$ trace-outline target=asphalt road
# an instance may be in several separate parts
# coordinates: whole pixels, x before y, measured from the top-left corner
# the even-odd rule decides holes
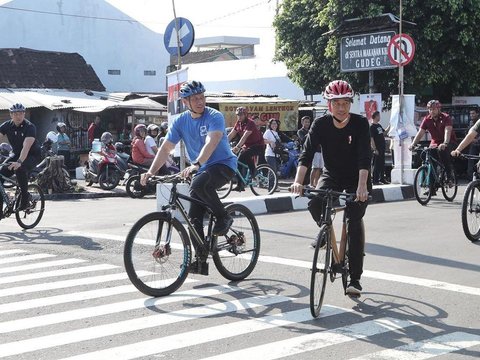
[[[318,230],[306,211],[256,216],[262,231],[261,257],[254,272],[246,281],[229,283],[218,274],[211,261],[209,277],[193,274],[175,294],[154,300],[147,298],[131,286],[123,271],[122,254],[123,241],[132,224],[145,213],[155,209],[155,200],[119,198],[48,202],[44,218],[35,230],[21,231],[13,218],[0,221],[0,359],[129,359],[244,358],[273,359],[277,358],[314,359],[471,359],[480,357],[480,244],[473,244],[464,237],[460,221],[460,203],[463,187],[455,202],[449,204],[437,197],[426,208],[413,201],[376,204],[369,206],[365,220],[367,235],[362,297],[356,301],[343,296],[340,281],[328,286],[321,318],[313,320],[308,309],[310,262],[314,252],[308,246]]]

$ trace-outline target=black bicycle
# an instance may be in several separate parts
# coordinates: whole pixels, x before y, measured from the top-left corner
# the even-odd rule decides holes
[[[345,221],[343,221],[342,232],[340,246],[338,249],[333,223],[336,213],[343,211],[347,205],[339,206],[339,199],[345,200],[345,204],[355,200],[357,194],[338,192],[332,190],[318,189],[304,189],[304,197],[312,198],[317,194],[323,195],[323,209],[320,230],[318,238],[318,242],[315,248],[311,271],[310,292],[310,309],[312,316],[317,317],[319,316],[323,301],[328,277],[332,283],[337,278],[341,277],[345,296],[349,278],[349,244]]]
[[[2,218],[6,218],[15,213],[17,223],[24,229],[30,229],[35,227],[40,221],[43,215],[45,208],[45,200],[43,190],[36,184],[28,184],[28,193],[29,199],[27,207],[21,210],[19,209],[21,202],[21,192],[17,182],[14,178],[7,177],[0,173],[1,180],[0,185],[0,192],[3,199],[3,209],[0,209],[1,211]],[[0,164],[0,169],[4,166],[8,166],[12,163],[9,162]],[[8,190],[4,187],[3,182],[10,184]],[[13,193],[13,187],[15,190]]]
[[[127,236],[124,251],[124,262],[127,274],[135,287],[144,294],[155,297],[168,295],[177,290],[184,282],[190,272],[208,275],[208,265],[207,261],[209,254],[213,259],[214,263],[221,275],[230,280],[236,281],[245,279],[252,272],[256,265],[260,250],[260,232],[255,217],[249,209],[240,204],[228,204],[225,209],[235,220],[225,236],[216,236],[212,234],[213,227],[216,220],[210,208],[204,203],[181,193],[177,186],[184,181],[178,174],[173,175],[151,177],[150,181],[163,184],[168,183],[171,187],[169,197],[161,211],[149,213],[136,222]],[[204,206],[209,217],[205,238],[201,237],[195,229],[188,216],[185,206],[189,201]],[[195,243],[196,252],[195,261],[192,261],[191,241]],[[188,232],[180,219],[187,225]]]
[[[438,148],[424,148],[421,154],[422,164],[416,171],[414,181],[414,193],[417,200],[421,205],[426,205],[430,200],[432,196],[436,194],[437,190],[441,188],[444,198],[451,203],[455,198],[458,190],[457,177],[453,171],[449,180],[447,172],[443,164],[432,155],[433,152],[438,152]]]
[[[478,169],[479,163],[476,164],[472,181],[467,186],[464,195],[461,214],[463,230],[466,236],[470,241],[475,242],[480,239],[480,174]],[[479,161],[480,160],[480,156],[476,155],[462,154],[461,156],[467,159]]]

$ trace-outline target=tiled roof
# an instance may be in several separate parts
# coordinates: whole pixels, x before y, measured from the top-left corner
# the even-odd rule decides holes
[[[5,48],[0,50],[0,88],[45,88],[75,90],[83,90],[87,89],[95,91],[105,91],[105,88],[91,66],[87,64],[83,57],[77,53],[69,53],[49,51],[42,51],[24,48]]]
[[[239,59],[231,52],[227,49],[215,49],[213,50],[204,51],[190,52],[182,57],[182,63],[185,64],[203,63],[208,62],[220,61],[235,60]],[[177,56],[172,56],[170,63],[171,65],[177,64]]]

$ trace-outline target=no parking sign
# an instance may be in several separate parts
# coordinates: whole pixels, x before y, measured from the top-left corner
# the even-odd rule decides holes
[[[388,56],[392,64],[404,66],[411,62],[414,56],[415,50],[415,44],[413,40],[409,35],[405,34],[397,34],[391,39],[388,45]]]

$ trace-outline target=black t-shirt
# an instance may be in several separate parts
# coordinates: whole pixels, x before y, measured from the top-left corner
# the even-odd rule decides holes
[[[36,126],[25,118],[18,128],[12,120],[7,121],[0,125],[0,133],[7,136],[9,142],[12,147],[14,155],[17,159],[20,155],[24,141],[26,137],[31,137],[36,138]],[[41,150],[39,144],[36,139],[29,150],[29,155],[40,156]]]
[[[368,170],[370,168],[371,158],[369,125],[368,120],[364,117],[357,114],[351,114],[349,122],[343,129],[336,128],[333,122],[334,120],[331,114],[326,115],[315,119],[311,127],[304,144],[304,149],[299,159],[299,164],[309,167],[320,144],[321,145],[325,166],[325,173],[336,179],[348,182],[353,182],[358,181],[358,174],[360,169]]]
[[[370,126],[370,133],[371,137],[374,141],[376,149],[380,152],[384,152],[386,147],[386,143],[384,135],[385,130],[383,128],[379,123],[375,124],[372,123]]]

